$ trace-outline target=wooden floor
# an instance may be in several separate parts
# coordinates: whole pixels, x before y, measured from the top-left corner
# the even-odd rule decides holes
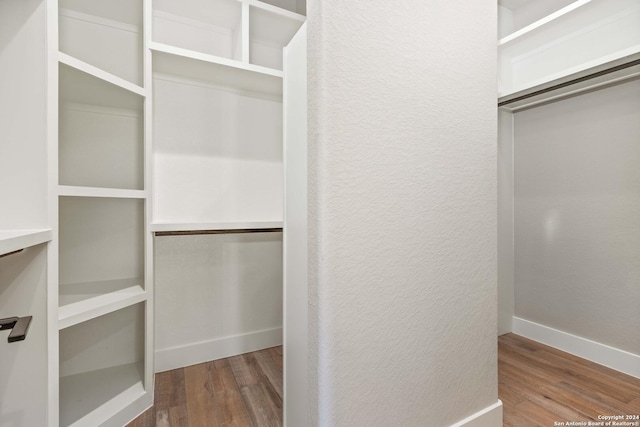
[[[598,421],[598,415],[640,415],[640,380],[602,366],[513,334],[499,336],[499,398],[503,401],[504,427],[551,427],[560,422]],[[129,427],[190,427],[227,426],[267,427],[282,426],[282,346],[269,349],[156,374],[155,406],[130,423]]]
[[[507,334],[499,337],[499,397],[503,402],[504,426],[522,427],[555,426],[554,422],[581,422],[598,421],[598,415],[640,415],[640,380],[558,350],[513,334]]]
[[[126,427],[228,427],[282,427],[283,370],[282,365],[282,347],[272,348],[156,374],[155,383],[155,405],[133,421]]]

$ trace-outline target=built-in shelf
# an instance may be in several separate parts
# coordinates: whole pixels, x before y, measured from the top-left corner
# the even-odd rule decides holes
[[[94,371],[85,372],[60,378],[60,426],[78,427],[93,425],[100,425],[107,420],[110,414],[115,414],[145,394],[143,381],[144,371],[142,362],[138,362],[111,367]]]
[[[110,188],[89,187],[69,186],[60,185],[58,192],[59,196],[76,197],[86,197],[109,198],[117,198],[144,199],[146,196],[146,192],[142,190],[114,189]]]
[[[283,226],[283,221],[256,221],[254,222],[225,222],[203,223],[178,223],[160,222],[152,223],[150,227],[150,231],[158,233],[161,232],[186,232],[209,231],[222,231],[245,230],[281,229]]]
[[[60,284],[59,291],[59,329],[63,329],[143,301],[147,298],[143,286],[144,278],[132,278],[130,279],[123,279],[83,283],[65,284]]]
[[[48,242],[52,239],[52,229],[23,229],[21,230],[0,230],[0,256],[21,250],[29,247]]]
[[[510,97],[543,85],[554,85],[560,79],[572,78],[578,73],[588,73],[600,66],[640,51],[640,3],[636,0],[579,0],[503,38],[498,42],[499,58],[499,98]]]
[[[283,47],[288,44],[305,20],[304,16],[257,1],[247,1],[250,5],[249,14],[249,63],[279,70],[283,69]]]
[[[142,0],[81,1],[73,0],[59,0],[59,48],[63,52],[118,76],[135,84],[141,84],[143,79],[143,61]]]
[[[98,106],[116,109],[138,111],[142,116],[144,90],[140,87],[129,83],[87,64],[86,65],[63,54],[62,59],[67,62],[60,61],[59,74],[60,99],[62,103],[72,103]]]
[[[59,62],[67,66],[124,89],[140,96],[145,96],[146,94],[144,88],[122,78],[101,69],[62,52],[58,52],[58,56]]]
[[[146,302],[141,302],[59,330],[60,356],[60,389],[60,426],[96,426],[100,425],[145,395],[145,346]]]
[[[245,63],[238,61],[154,42],[149,44],[153,52],[153,62],[154,76],[159,78],[163,75],[174,76],[182,79],[199,81],[206,84],[233,89],[282,96],[282,71]]]
[[[640,78],[640,47],[629,49],[629,54],[625,52],[611,56],[603,63],[598,62],[594,65],[586,69],[579,69],[567,75],[562,73],[554,79],[518,92],[503,96],[498,99],[498,106],[504,109],[515,112],[527,108],[558,100],[596,89],[634,79]]]

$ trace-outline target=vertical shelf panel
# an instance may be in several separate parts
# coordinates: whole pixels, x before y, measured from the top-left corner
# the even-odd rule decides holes
[[[60,426],[64,427],[74,425],[98,425],[107,420],[110,415],[123,409],[130,403],[144,394],[144,364],[145,310],[144,303],[135,305],[60,331]]]

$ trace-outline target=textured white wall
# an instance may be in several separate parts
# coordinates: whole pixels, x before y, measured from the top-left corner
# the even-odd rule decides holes
[[[499,111],[498,142],[498,335],[504,334],[512,331],[512,321],[514,314],[514,215],[513,162],[513,114],[506,111]]]
[[[515,114],[515,279],[515,314],[519,317],[640,355],[640,335],[636,332],[640,321],[640,123],[640,80],[625,84]]]
[[[309,58],[309,207],[310,329],[311,379],[312,426],[446,426],[497,402],[496,309],[496,69],[497,7],[495,1],[427,0],[350,2],[327,0],[308,2]]]

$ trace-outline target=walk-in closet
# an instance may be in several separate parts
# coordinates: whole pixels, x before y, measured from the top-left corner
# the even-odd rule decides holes
[[[498,263],[499,285],[499,332],[501,336],[500,374],[506,426],[525,422],[524,414],[540,416],[530,422],[544,422],[545,414],[554,413],[558,421],[597,421],[599,412],[637,413],[640,388],[640,309],[640,88],[640,2],[634,0],[548,1],[499,1],[499,172]],[[523,390],[514,391],[512,377],[519,375],[516,369],[530,369],[520,382],[543,389],[549,406],[531,397],[520,400],[512,398]],[[556,349],[609,368],[595,372],[576,358],[559,359]],[[620,396],[619,389],[626,389],[632,394]],[[528,413],[534,404],[544,409]]]
[[[640,0],[0,0],[0,427],[266,427],[446,427],[555,426],[619,415],[640,424]]]
[[[2,0],[0,7],[1,130],[2,134],[0,235],[2,291],[2,317],[16,316],[15,334],[27,320],[31,321],[23,344],[8,346],[11,367],[2,385],[19,391],[2,401],[1,424],[16,426],[71,426],[124,425],[153,405],[154,374],[252,352],[266,351],[255,356],[280,399],[276,419],[282,424],[283,235],[284,177],[283,154],[283,50],[305,21],[304,1],[203,0],[120,0],[107,2],[90,0]],[[261,398],[260,390],[247,389],[246,400]]]

